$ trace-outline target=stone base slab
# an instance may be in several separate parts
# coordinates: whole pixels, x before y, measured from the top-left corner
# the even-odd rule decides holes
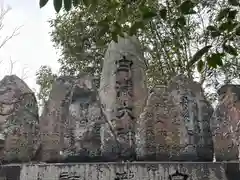
[[[72,163],[44,164],[46,163],[38,164],[14,164],[2,165],[0,171],[0,180],[240,180],[239,163],[228,163],[220,162],[222,163],[204,162],[123,162],[119,163],[113,162],[108,163]]]

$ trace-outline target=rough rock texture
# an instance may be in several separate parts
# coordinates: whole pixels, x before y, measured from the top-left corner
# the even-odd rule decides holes
[[[173,150],[177,151],[180,149],[176,149],[176,146],[179,142],[179,137],[177,133],[180,126],[173,124],[173,119],[179,115],[179,113],[176,109],[176,107],[171,97],[168,92],[165,91],[167,87],[161,86],[163,87],[156,87],[153,89],[151,91],[148,98],[147,103],[142,114],[141,114],[138,122],[137,131],[137,148],[136,148],[138,159],[153,160],[170,160],[170,154]]]
[[[98,97],[96,89],[93,82],[94,81],[90,76],[81,78],[76,81],[76,85],[73,90],[72,99],[69,109],[70,112],[68,120],[72,125],[71,125],[75,139],[73,145],[73,152],[78,155],[92,157],[100,156],[101,140],[100,136],[100,132],[102,121],[102,116],[100,107],[100,103]]]
[[[228,160],[235,160],[239,159],[239,151],[238,146],[239,148],[240,126],[239,128],[240,122],[240,85],[225,85],[218,90],[219,98],[219,103],[216,108],[214,115],[211,121],[212,123],[212,129],[213,133],[214,145],[215,157],[217,161]]]
[[[239,169],[237,169],[238,163],[233,164],[213,163],[173,163],[169,162],[165,163],[159,163],[141,162],[139,163],[108,163],[86,164],[52,164],[24,165],[21,167],[21,171],[20,180],[77,180],[85,179],[92,180],[138,180],[142,179],[161,180],[236,180],[240,178],[239,173],[240,175]],[[178,170],[179,174],[175,175]]]
[[[213,161],[213,146],[212,135],[210,129],[210,119],[214,110],[204,97],[202,89],[200,85],[182,75],[178,76],[173,78],[168,87],[155,88],[151,93],[148,99],[146,107],[140,117],[138,128],[138,133],[140,137],[140,143],[137,149],[139,159],[144,158],[161,160],[208,161]]]
[[[39,146],[39,125],[38,108],[36,99],[33,91],[27,86],[25,82],[16,76],[12,75],[10,76],[5,76],[0,82],[0,117],[1,143],[1,159],[8,161],[30,161],[34,157],[37,150]]]
[[[147,93],[145,69],[144,58],[138,41],[135,37],[121,38],[119,36],[118,43],[111,42],[105,55],[100,85],[99,93],[103,111],[107,122],[102,128],[102,151],[104,157],[112,159],[122,156],[131,156],[135,150],[135,125],[138,117],[142,111],[147,97]]]
[[[99,121],[101,120],[100,110],[95,88],[93,84],[93,79],[87,75],[82,75],[78,78],[70,77],[59,77],[53,85],[49,100],[44,109],[40,122],[41,123],[42,141],[42,161],[62,160],[70,156],[75,156],[80,154],[86,156],[90,156],[99,154],[100,144],[100,125]]]

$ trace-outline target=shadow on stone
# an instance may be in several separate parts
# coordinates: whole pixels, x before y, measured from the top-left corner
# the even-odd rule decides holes
[[[4,166],[0,167],[0,179],[13,180],[20,180],[20,175],[21,167],[19,166],[9,166],[3,167]]]

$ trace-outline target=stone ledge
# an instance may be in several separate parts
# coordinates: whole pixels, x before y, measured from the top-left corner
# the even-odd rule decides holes
[[[65,163],[49,164],[45,163],[35,164],[10,164],[1,166],[0,175],[0,179],[15,180],[129,180],[178,180],[239,180],[240,178],[239,163],[233,162],[171,162],[110,162],[108,163]],[[178,177],[173,175],[178,171]]]

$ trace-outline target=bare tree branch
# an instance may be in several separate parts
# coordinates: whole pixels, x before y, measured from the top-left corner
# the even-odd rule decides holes
[[[2,30],[4,26],[3,23],[3,21],[8,12],[11,10],[11,7],[9,6],[8,5],[6,9],[3,4],[2,4],[0,8],[0,30]],[[12,33],[8,36],[6,36],[0,44],[0,48],[2,48],[9,40],[18,35],[19,35],[19,29],[23,26],[18,26],[20,27],[15,28]]]
[[[10,67],[9,74],[12,75],[13,71],[14,65],[16,62],[15,60],[14,62],[10,56]]]
[[[22,26],[19,27],[14,29],[11,35],[10,36],[6,36],[2,42],[1,41],[0,48],[1,48],[11,39],[16,36],[19,35],[19,31],[18,33],[19,30]]]
[[[22,68],[21,77],[22,80],[25,80],[27,78],[27,74],[30,71],[26,70],[27,69],[27,67]],[[26,71],[25,70],[26,70]]]

